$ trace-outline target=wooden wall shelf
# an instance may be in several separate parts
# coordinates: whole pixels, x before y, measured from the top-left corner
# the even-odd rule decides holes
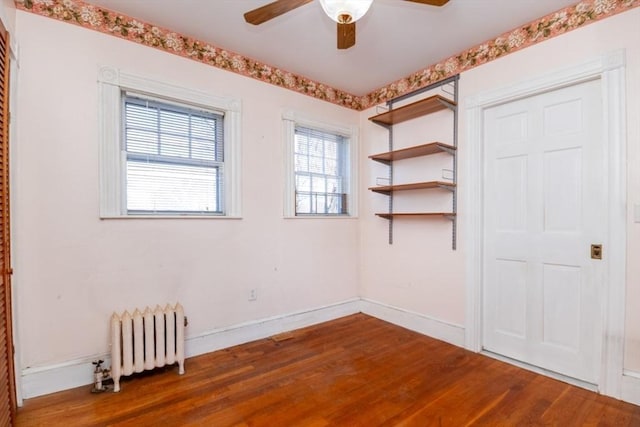
[[[404,217],[441,217],[450,219],[455,218],[456,214],[452,212],[427,212],[403,213],[399,213],[393,212],[395,213],[376,213],[376,215],[382,218],[388,219]]]
[[[453,101],[439,95],[435,95],[430,97],[396,108],[369,118],[374,123],[386,126],[393,125],[442,110],[455,108],[457,104]]]
[[[427,144],[401,149],[383,153],[376,154],[369,156],[370,159],[387,164],[390,162],[395,161],[429,155],[445,152],[453,155],[457,147],[439,142],[433,142]]]
[[[408,218],[445,218],[451,220],[452,228],[452,249],[456,250],[457,216],[457,181],[458,97],[458,86],[459,74],[416,90],[386,102],[389,111],[368,118],[374,123],[385,127],[388,132],[388,151],[381,153],[370,155],[368,159],[385,164],[388,169],[388,185],[369,187],[370,191],[385,195],[388,199],[388,213],[375,213],[375,215],[388,220],[388,230],[389,244],[393,244],[393,231],[395,219]],[[444,110],[451,110],[453,122],[451,145],[440,142],[433,142],[394,150],[394,137],[393,126],[403,122]],[[431,181],[397,184],[394,179],[394,167],[400,167],[393,162],[401,160],[436,154],[445,152],[451,155],[452,165],[452,181]],[[438,188],[448,190],[452,195],[452,212],[394,212],[394,194],[399,191],[433,189]],[[395,104],[410,99],[414,99],[421,94],[425,94],[435,89],[440,89],[443,93],[453,96],[452,100],[438,94],[420,99],[414,102],[394,108]],[[432,120],[441,120],[439,116]],[[418,194],[419,198],[427,194]],[[408,167],[413,165],[404,164]]]
[[[423,182],[406,184],[390,185],[386,186],[372,187],[368,189],[371,191],[384,194],[388,194],[392,192],[401,191],[426,189],[441,188],[449,190],[453,190],[456,186],[456,184],[451,182],[437,181],[431,181],[427,182]]]

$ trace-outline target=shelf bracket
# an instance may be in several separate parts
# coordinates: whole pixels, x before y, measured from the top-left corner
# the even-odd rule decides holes
[[[451,96],[454,96],[455,98],[455,90],[456,90],[454,82],[450,82],[442,86],[441,87],[441,91]],[[449,91],[446,89],[450,86],[452,87],[451,91]]]
[[[391,128],[391,125],[390,125],[383,123],[375,121],[372,121],[372,123],[374,123],[382,127],[383,127],[388,130]]]
[[[453,192],[456,190],[456,186],[446,185],[439,184],[438,186],[439,188],[447,190]]]
[[[391,165],[391,161],[387,160],[377,159],[371,159],[377,162],[381,163],[387,166],[389,166]]]
[[[447,153],[451,155],[455,155],[456,151],[455,149],[451,149],[446,147],[440,146],[440,150]]]
[[[457,112],[457,107],[455,104],[448,102],[445,100],[440,99],[439,101],[442,105],[451,110],[455,112],[456,110]]]

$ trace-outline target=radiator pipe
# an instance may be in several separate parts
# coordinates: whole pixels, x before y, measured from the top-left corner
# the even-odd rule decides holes
[[[110,370],[106,368],[102,368],[101,365],[104,361],[102,360],[98,360],[91,363],[95,366],[94,373],[94,384],[91,390],[92,393],[100,393],[109,389],[103,383],[104,380],[109,379],[110,375]]]

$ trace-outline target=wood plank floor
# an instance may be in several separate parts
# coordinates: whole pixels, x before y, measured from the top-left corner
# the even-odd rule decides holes
[[[596,394],[418,334],[362,314],[358,314],[293,332],[291,339],[280,341],[265,339],[186,360],[186,375],[178,376],[176,367],[123,380],[121,393],[89,394],[89,386],[27,400],[17,413],[18,426],[256,426],[454,426],[640,426],[640,407]]]

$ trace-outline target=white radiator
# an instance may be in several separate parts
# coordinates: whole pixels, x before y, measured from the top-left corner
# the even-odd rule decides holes
[[[174,308],[168,305],[164,308],[157,306],[153,311],[148,307],[141,311],[137,309],[131,315],[126,310],[121,316],[114,312],[111,319],[111,355],[112,359],[111,373],[114,383],[114,392],[119,392],[121,376],[126,376],[163,366],[178,363],[179,367],[179,374],[184,374],[184,337],[185,319],[183,307],[177,303]]]

